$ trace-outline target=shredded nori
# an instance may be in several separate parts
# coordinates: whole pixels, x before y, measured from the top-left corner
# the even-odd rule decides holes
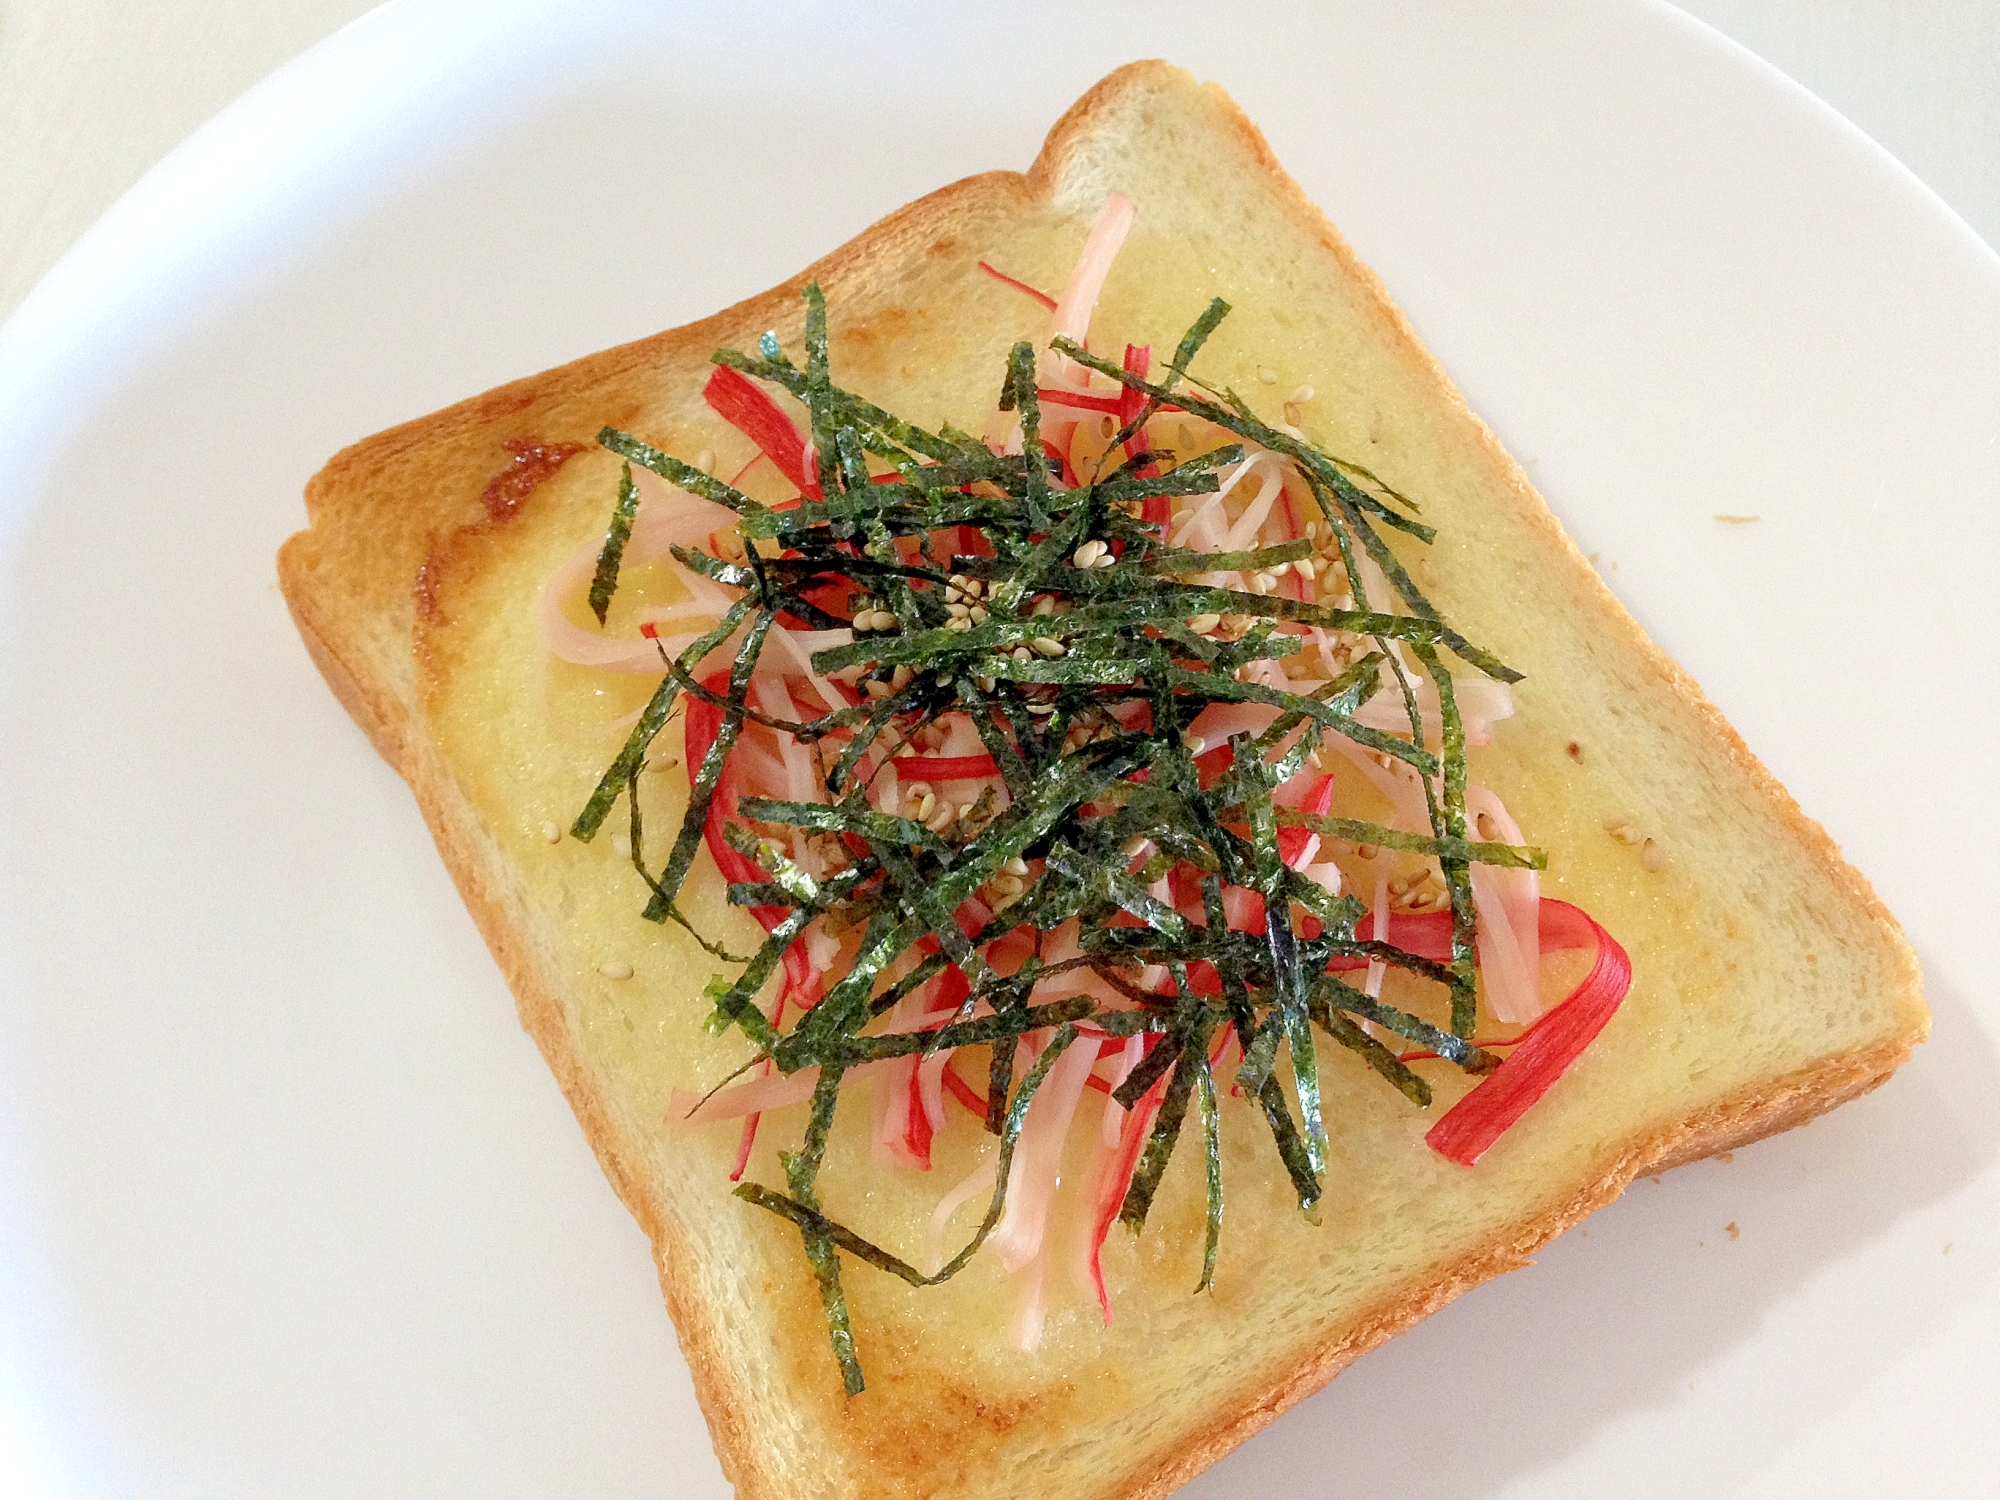
[[[739,596],[712,630],[663,663],[660,685],[571,829],[591,840],[621,794],[628,798],[632,862],[648,888],[647,919],[687,923],[677,903],[744,725],[781,728],[812,748],[826,800],[744,799],[723,826],[729,843],[769,877],[733,882],[727,898],[766,915],[764,944],[740,963],[739,975],[710,982],[712,1031],[735,1032],[784,1073],[820,1069],[801,1149],[781,1154],[786,1191],[744,1182],[735,1192],[800,1230],[848,1393],[864,1388],[839,1262],[844,1254],[921,1287],[957,1274],[1004,1213],[1010,1162],[1035,1092],[1068,1046],[1143,1034],[1147,1050],[1112,1096],[1128,1109],[1158,1090],[1157,1110],[1118,1217],[1142,1228],[1193,1103],[1202,1120],[1207,1210],[1199,1291],[1214,1285],[1223,1217],[1220,1094],[1211,1059],[1233,1037],[1244,1058],[1229,1082],[1256,1107],[1303,1211],[1317,1223],[1330,1153],[1315,1031],[1348,1050],[1420,1109],[1432,1089],[1370,1030],[1407,1039],[1471,1074],[1498,1061],[1470,1041],[1476,1000],[1470,867],[1544,867],[1542,852],[1467,837],[1465,729],[1438,647],[1505,682],[1518,675],[1450,628],[1410,579],[1376,526],[1429,542],[1414,503],[1361,465],[1329,456],[1188,372],[1229,307],[1216,298],[1153,383],[1060,338],[1051,346],[1145,397],[1108,454],[1164,407],[1185,410],[1292,460],[1323,515],[1353,598],[1348,610],[1184,581],[1188,576],[1280,567],[1311,555],[1307,541],[1215,555],[1175,547],[1139,514],[1146,499],[1213,493],[1241,444],[1183,458],[1157,446],[1088,483],[1067,484],[1041,443],[1035,349],[1010,350],[999,399],[1021,419],[1023,454],[1006,457],[954,428],[920,429],[833,383],[824,296],[807,287],[803,369],[766,333],[754,355],[722,350],[714,360],[787,391],[807,408],[819,492],[771,509],[637,437],[606,427],[599,442],[626,460],[589,601],[604,620],[638,504],[632,464],[737,512],[748,550],[740,562],[677,546],[674,556]],[[986,1126],[998,1139],[994,1194],[974,1237],[934,1275],[921,1272],[828,1214],[817,1189],[844,1073],[867,1063],[968,1046],[990,1047]],[[1285,863],[1278,835],[1288,828],[1438,861],[1454,914],[1451,958],[1443,964],[1361,936],[1361,903],[1328,893]],[[997,766],[1006,791],[941,830],[874,803],[861,769],[886,735],[903,745],[945,714],[965,714]],[[1272,793],[1306,767],[1332,735],[1412,767],[1425,791],[1432,826],[1426,835],[1276,805]],[[797,724],[753,710],[748,687],[772,625],[849,626],[839,602],[892,614],[896,625],[813,655],[815,673],[861,673],[858,703]],[[720,712],[667,860],[655,875],[643,855],[639,772],[683,693]],[[758,1003],[790,948],[815,922],[862,931],[853,960],[787,1028]],[[1288,691],[1238,673],[1304,647],[1286,625],[1319,626],[1350,638],[1360,659],[1313,692]],[[1449,997],[1445,1027],[1349,986],[1336,968],[1382,961]],[[941,1026],[883,1033],[875,1022],[952,964],[968,981],[967,999]],[[1196,752],[1182,732],[1210,704],[1248,702],[1279,711],[1268,730]],[[1100,975],[1122,1002],[1081,995],[1035,1004],[1039,981],[1081,967]],[[1390,734],[1355,719],[1388,671],[1404,704],[1409,729]],[[813,877],[772,834],[789,829],[840,849],[839,868]],[[1036,952],[1011,976],[993,972],[982,947],[1025,930]],[[1199,879],[1203,920],[1154,894],[1157,881]],[[1230,887],[1262,900],[1257,931],[1235,930],[1224,917]],[[1042,938],[1076,920],[1082,955],[1044,966]],[[1426,726],[1402,648],[1436,687],[1439,714]],[[1365,596],[1357,554],[1381,569],[1402,608]],[[726,688],[696,681],[697,666],[718,649],[732,655]],[[957,920],[975,896],[992,916],[970,933]],[[1047,1038],[1030,1068],[1016,1066],[1031,1033]],[[1222,632],[1188,623],[1208,614],[1239,622]],[[1144,983],[1146,970],[1171,975],[1171,992]],[[1009,874],[1041,860],[1032,884]]]

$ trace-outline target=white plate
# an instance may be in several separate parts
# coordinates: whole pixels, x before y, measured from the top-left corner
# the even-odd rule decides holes
[[[407,1],[357,24],[227,111],[134,190],[23,307],[0,341],[4,623],[0,623],[0,1412],[23,1482],[51,1496],[724,1494],[637,1232],[604,1185],[397,784],[323,690],[271,583],[304,478],[345,441],[527,371],[699,315],[772,283],[912,196],[977,169],[1025,166],[1054,117],[1091,81],[1132,55],[1167,54],[1228,85],[1358,246],[1619,590],[1900,912],[1927,965],[1936,1037],[1889,1087],[1809,1129],[1635,1189],[1523,1273],[1481,1289],[1365,1362],[1189,1488],[1189,1495],[1854,1496],[1984,1489],[2000,1461],[2000,1109],[1995,1109],[2000,631],[2000,263],[1903,170],[1795,87],[1677,13],[1641,3],[1266,8],[1247,24],[1216,6],[805,7],[504,6]]]

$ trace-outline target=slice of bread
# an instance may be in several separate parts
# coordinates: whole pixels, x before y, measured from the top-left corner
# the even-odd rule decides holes
[[[282,549],[281,583],[315,662],[381,751],[404,776],[609,1179],[644,1227],[725,1471],[745,1496],[1148,1496],[1166,1493],[1378,1343],[1487,1277],[1512,1268],[1635,1178],[1799,1123],[1882,1082],[1927,1031],[1916,962],[1889,915],[1685,676],[1641,634],[1363,267],[1220,90],[1149,62],[1106,78],[1059,122],[1030,172],[973,177],[898,211],[788,284],[708,319],[529,378],[361,442],[335,457],[307,488],[310,525]],[[826,288],[836,379],[917,422],[981,428],[1012,342],[1047,337],[1046,313],[976,267],[982,257],[1024,281],[1057,289],[1108,191],[1134,198],[1140,213],[1091,323],[1093,344],[1171,343],[1213,295],[1236,305],[1196,365],[1205,380],[1254,395],[1312,385],[1300,423],[1325,450],[1359,460],[1421,502],[1440,539],[1419,576],[1448,619],[1524,673],[1514,718],[1472,764],[1552,858],[1544,890],[1589,909],[1629,950],[1637,978],[1619,1014],[1550,1094],[1472,1170],[1443,1161],[1422,1142],[1427,1121],[1340,1048],[1322,1052],[1332,1159],[1321,1223],[1307,1223],[1240,1106],[1222,1111],[1229,1208],[1214,1291],[1200,1296],[1200,1152],[1180,1152],[1142,1238],[1114,1235],[1104,1255],[1117,1321],[1060,1287],[1037,1354],[1008,1342],[1009,1285],[983,1257],[946,1286],[921,1292],[851,1261],[845,1278],[869,1389],[844,1397],[797,1231],[726,1192],[737,1127],[668,1125],[670,1090],[712,1086],[743,1054],[702,1031],[711,961],[679,928],[642,922],[643,887],[610,847],[562,838],[652,684],[551,662],[535,628],[534,599],[559,562],[605,527],[619,466],[592,441],[607,423],[732,474],[752,452],[701,400],[713,349],[750,346],[766,328],[796,348],[806,280]],[[876,1172],[864,1143],[838,1139],[819,1189],[830,1208],[912,1260],[936,1197],[992,1147],[970,1124],[941,1136],[935,1172]],[[706,930],[748,938],[704,855],[686,905]],[[798,1132],[769,1120],[749,1175],[782,1182],[769,1153]],[[652,791],[661,825],[677,819],[686,781],[669,772]],[[1605,831],[1618,821],[1653,838],[1660,863]],[[1442,1078],[1440,1109],[1466,1086]]]

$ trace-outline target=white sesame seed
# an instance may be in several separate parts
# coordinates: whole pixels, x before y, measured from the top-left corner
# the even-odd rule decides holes
[[[715,468],[717,460],[716,455],[712,449],[701,449],[697,455],[695,467],[705,474],[712,474]]]
[[[1309,384],[1301,384],[1292,391],[1286,400],[1291,404],[1303,404],[1311,401],[1315,394],[1314,387]]]
[[[1009,875],[1017,877],[1026,877],[1029,873],[1029,867],[1023,858],[1017,855],[1009,859],[1002,869]]]
[[[1304,558],[1298,560],[1291,565],[1299,575],[1309,580],[1316,579],[1317,565],[1311,558]]]
[[[1275,384],[1278,378],[1275,370],[1268,366],[1260,366],[1257,371],[1257,377],[1260,382],[1266,384]]]
[[[1187,625],[1192,632],[1204,635],[1215,630],[1220,624],[1222,616],[1218,613],[1205,613],[1188,619]]]
[[[1036,637],[1030,643],[1034,651],[1047,658],[1059,658],[1067,655],[1067,647],[1060,641],[1050,637]]]
[[[629,980],[633,975],[634,971],[630,964],[620,961],[609,961],[600,965],[598,971],[606,980],[619,981]]]
[[[611,844],[614,851],[620,858],[630,858],[632,853],[632,846],[629,835],[622,833],[612,835]]]
[[[894,669],[891,681],[892,690],[900,691],[906,687],[914,680],[915,674],[913,669],[907,664],[898,664]]]
[[[984,605],[975,604],[970,607],[969,618],[974,625],[983,624],[988,617],[988,612]]]
[[[553,845],[561,841],[562,831],[559,825],[553,821],[545,821],[540,827],[540,835],[545,842]]]
[[[1085,542],[1078,547],[1072,557],[1073,564],[1080,569],[1088,569],[1094,567],[1106,551],[1106,545],[1101,539],[1092,539]]]

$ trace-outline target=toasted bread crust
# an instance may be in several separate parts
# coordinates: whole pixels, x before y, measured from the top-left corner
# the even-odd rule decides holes
[[[314,663],[383,756],[410,784],[453,877],[516,997],[522,1021],[549,1063],[613,1185],[653,1242],[662,1286],[725,1472],[745,1497],[791,1494],[787,1471],[759,1435],[758,1399],[702,1309],[698,1270],[659,1187],[597,1090],[567,1020],[561,977],[523,935],[531,928],[504,858],[436,752],[421,719],[424,625],[459,540],[503,531],[535,495],[497,516],[480,498],[516,458],[507,443],[588,444],[603,424],[623,425],[660,367],[686,367],[751,330],[793,322],[799,288],[818,280],[833,301],[997,210],[1052,205],[1094,138],[1142,99],[1165,95],[1239,137],[1271,195],[1370,302],[1382,335],[1427,373],[1440,421],[1472,431],[1505,481],[1507,518],[1573,564],[1565,581],[1614,653],[1700,725],[1711,752],[1764,798],[1785,833],[1883,951],[1896,1021],[1870,1041],[1726,1096],[1610,1147],[1574,1190],[1475,1251],[1440,1263],[1325,1335],[1307,1352],[1247,1373],[1234,1403],[1150,1449],[1087,1493],[1154,1497],[1168,1492],[1328,1381],[1351,1360],[1490,1276],[1525,1265],[1539,1247],[1645,1174],[1784,1130],[1880,1084],[1926,1032],[1917,964],[1870,887],[1758,762],[1689,678],[1639,631],[1426,350],[1373,274],[1282,170],[1257,129],[1212,85],[1198,91],[1166,63],[1135,63],[1100,82],[1058,122],[1030,171],[971,177],[905,207],[781,286],[702,321],[546,371],[365,440],[337,455],[306,489],[309,526],[279,554],[280,583]],[[932,1493],[940,1446],[901,1440],[891,1429],[856,1440],[872,1464],[869,1488],[882,1494]],[[868,1423],[814,1391],[799,1398],[833,1425]]]

